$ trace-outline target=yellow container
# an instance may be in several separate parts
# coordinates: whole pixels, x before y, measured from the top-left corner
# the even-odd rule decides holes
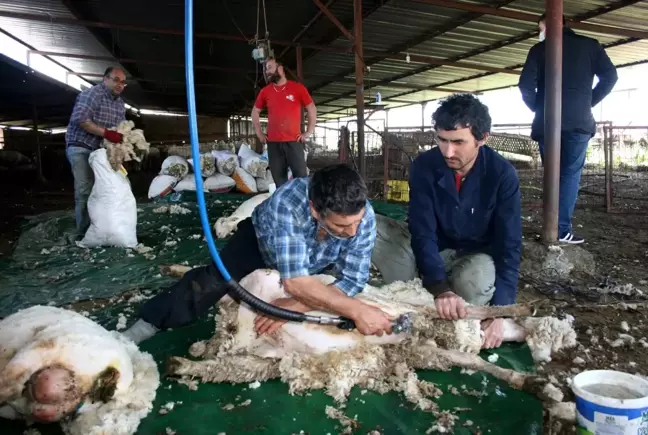
[[[404,202],[409,202],[409,185],[407,180],[388,180],[388,185],[387,198],[388,200]]]

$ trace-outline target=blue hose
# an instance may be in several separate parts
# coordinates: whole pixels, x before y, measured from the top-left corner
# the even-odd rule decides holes
[[[253,308],[265,314],[281,319],[301,322],[306,321],[325,324],[336,324],[343,329],[351,329],[355,326],[349,319],[338,317],[329,317],[311,316],[297,312],[283,309],[262,300],[253,295],[243,288],[237,281],[233,280],[219,256],[212,234],[206,209],[200,160],[200,156],[195,96],[193,50],[193,0],[185,0],[185,63],[190,137],[197,198],[198,207],[203,230],[211,256],[219,271],[233,295]]]

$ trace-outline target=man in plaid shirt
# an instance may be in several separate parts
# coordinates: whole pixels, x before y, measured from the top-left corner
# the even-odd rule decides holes
[[[103,82],[81,92],[78,96],[66,131],[66,154],[71,166],[74,179],[75,203],[75,213],[78,238],[82,237],[90,225],[90,220],[87,208],[87,202],[94,183],[94,175],[88,161],[90,153],[101,147],[103,138],[113,143],[119,143],[124,139],[120,133],[107,129],[117,127],[119,123],[125,119],[125,109],[124,102],[120,96],[126,86],[125,72],[117,67],[110,67],[105,71]]]
[[[297,178],[279,188],[265,201],[256,208],[251,217],[241,222],[236,232],[221,251],[222,260],[234,280],[239,280],[257,269],[271,268],[279,271],[285,291],[292,296],[271,301],[275,306],[294,311],[324,310],[353,319],[359,332],[368,335],[380,335],[391,332],[391,318],[381,310],[352,297],[364,288],[368,280],[372,252],[376,237],[376,224],[374,212],[367,198],[367,187],[358,173],[346,165],[338,164],[321,169],[308,178]],[[186,325],[202,315],[227,293],[228,289],[217,267],[211,262],[209,266],[196,268],[186,273],[180,281],[147,302],[142,308],[139,321],[124,333],[136,343],[148,338],[160,330]],[[258,314],[255,325],[258,334],[273,333],[286,322]],[[332,265],[338,279],[331,285],[324,285],[310,275],[321,273]]]

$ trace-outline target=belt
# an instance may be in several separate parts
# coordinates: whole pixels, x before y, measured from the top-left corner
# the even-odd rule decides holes
[[[69,147],[78,147],[86,149],[91,151],[95,151],[95,149],[85,144],[79,143],[72,143],[67,145]]]

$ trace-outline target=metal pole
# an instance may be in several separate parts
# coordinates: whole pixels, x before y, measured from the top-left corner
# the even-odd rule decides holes
[[[366,180],[364,136],[364,92],[363,85],[364,65],[362,61],[363,46],[362,25],[362,0],[354,0],[354,30],[355,52],[355,68],[356,90],[356,106],[357,128],[358,163],[358,167],[361,177]]]
[[[560,180],[560,161],[562,78],[562,34],[563,0],[545,0],[546,8],[546,40],[545,88],[544,137],[545,145],[543,202],[544,206],[543,238],[546,243],[555,243],[558,237],[559,184]]]
[[[40,182],[44,181],[43,169],[42,164],[42,158],[41,147],[38,128],[38,113],[36,105],[32,105],[33,113],[33,124],[34,138],[36,146],[37,174]]]
[[[611,133],[609,130],[607,125],[603,125],[603,130],[604,135],[603,142],[604,154],[605,166],[605,203],[607,213],[611,210],[612,201],[611,200],[611,173],[610,168],[612,163],[610,160],[610,152],[609,154],[610,140]]]

